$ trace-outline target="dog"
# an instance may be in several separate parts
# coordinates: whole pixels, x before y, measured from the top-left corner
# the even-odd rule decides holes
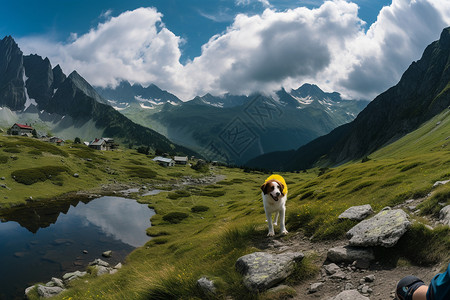
[[[278,175],[272,175],[266,179],[265,183],[261,186],[263,203],[266,216],[268,224],[268,236],[274,236],[274,230],[273,225],[277,225],[278,219],[280,216],[280,230],[281,234],[286,235],[288,232],[285,227],[285,218],[287,195],[287,186],[282,176]],[[275,215],[274,222],[273,224],[272,217],[273,212]]]

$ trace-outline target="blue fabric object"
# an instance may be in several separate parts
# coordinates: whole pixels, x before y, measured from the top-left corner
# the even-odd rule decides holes
[[[450,300],[450,262],[447,268],[447,270],[443,273],[436,275],[432,280],[429,286],[428,291],[426,296],[428,300]]]

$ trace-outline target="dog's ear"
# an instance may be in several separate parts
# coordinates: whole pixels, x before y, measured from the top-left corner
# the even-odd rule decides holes
[[[283,196],[284,195],[283,190],[284,192],[284,186],[282,182],[281,184],[281,182],[277,180],[276,182],[279,184],[280,188],[280,192]]]
[[[266,181],[262,186],[261,184],[261,189],[265,195],[266,193],[267,195],[267,189],[266,191],[267,183]]]

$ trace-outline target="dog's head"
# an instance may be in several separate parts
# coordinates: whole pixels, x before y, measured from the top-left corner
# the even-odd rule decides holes
[[[278,201],[280,197],[284,196],[283,192],[284,188],[284,186],[280,181],[272,179],[266,182],[261,186],[261,190],[262,190],[264,194],[270,194],[274,201]]]

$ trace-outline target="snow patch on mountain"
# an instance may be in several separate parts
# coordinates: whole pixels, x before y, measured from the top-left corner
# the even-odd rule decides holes
[[[35,99],[29,97],[26,86],[26,82],[28,79],[25,74],[25,68],[23,68],[23,77],[24,89],[26,97],[26,101],[24,105],[24,111],[27,110],[30,105],[38,106],[35,100]]]

